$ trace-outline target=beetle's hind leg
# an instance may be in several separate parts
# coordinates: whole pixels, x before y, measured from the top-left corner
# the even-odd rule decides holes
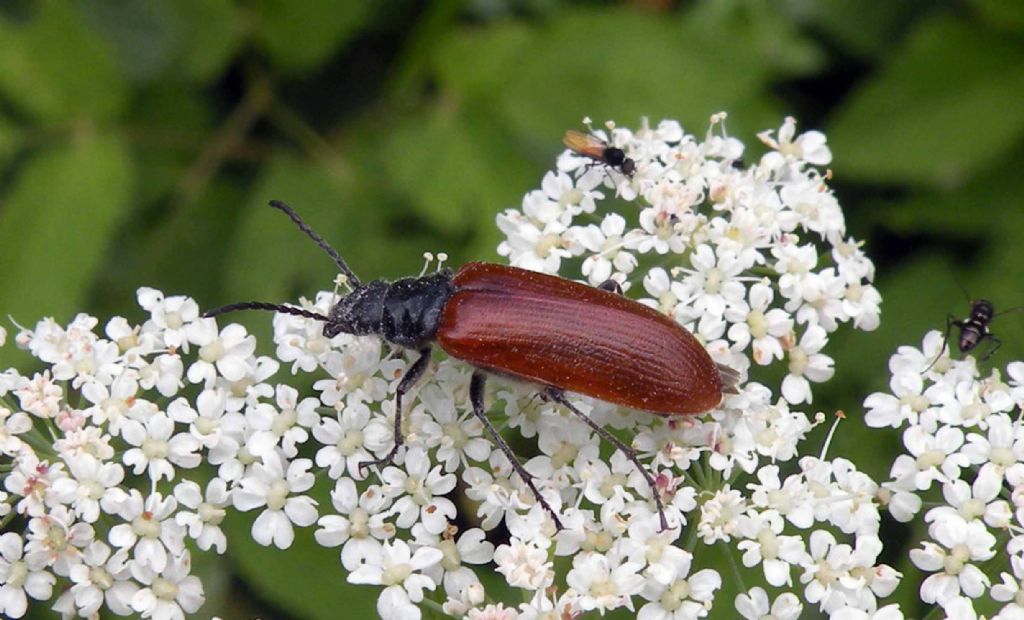
[[[597,288],[610,292],[620,296],[624,295],[623,289],[620,283],[612,278],[610,278],[597,285]]]
[[[509,445],[494,427],[486,415],[486,409],[484,405],[485,387],[485,375],[479,371],[474,371],[470,385],[470,398],[474,413],[482,423],[509,461],[513,468],[530,490],[538,502],[551,516],[557,529],[561,531],[564,527],[557,514],[544,498],[533,481],[533,477],[521,464]]]
[[[554,388],[548,388],[545,392],[546,396],[555,402],[564,406],[581,419],[604,439],[625,455],[634,465],[645,479],[653,496],[660,518],[661,531],[669,530],[664,510],[664,506],[655,481],[648,470],[640,461],[635,450],[623,442],[617,437],[596,423],[588,416],[575,407],[566,397],[564,391]]]
[[[738,384],[741,377],[741,373],[735,369],[727,365],[720,363],[716,363],[722,385],[722,392],[725,394],[740,394]]]
[[[417,382],[423,375],[428,367],[431,355],[431,348],[420,349],[420,356],[409,368],[400,381],[396,390],[394,428],[394,445],[385,457],[359,463],[360,474],[364,476],[366,468],[377,465],[388,465],[393,461],[399,449],[404,444],[404,438],[401,430],[402,408],[403,397]]]

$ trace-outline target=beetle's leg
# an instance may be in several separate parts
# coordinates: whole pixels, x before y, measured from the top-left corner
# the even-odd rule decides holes
[[[598,285],[597,288],[610,292],[614,293],[620,296],[624,295],[622,287],[615,279],[609,278],[603,282]]]
[[[727,365],[720,363],[716,363],[722,385],[722,392],[726,394],[739,394],[738,384],[741,377],[741,373],[735,369]]]
[[[984,362],[994,355],[1001,346],[1001,340],[994,336],[990,333],[986,333],[982,338],[982,340],[988,340],[994,344],[990,349],[979,361]]]
[[[588,416],[575,407],[566,397],[564,391],[553,388],[549,388],[545,391],[551,400],[564,406],[580,418],[603,438],[624,454],[635,466],[645,479],[648,484],[660,517],[661,531],[669,530],[662,500],[655,481],[648,470],[640,461],[634,449],[627,445],[614,435],[596,423]]]
[[[561,531],[564,527],[557,514],[543,497],[533,482],[533,477],[521,464],[509,445],[501,436],[487,417],[484,403],[485,391],[485,375],[478,371],[474,371],[470,385],[470,398],[474,413],[482,423],[509,461],[513,468],[531,491],[537,501],[551,516],[557,529]]]
[[[396,345],[390,345],[390,351],[387,357],[388,360],[392,360],[397,359],[402,356],[404,351],[403,347]]]
[[[394,428],[394,444],[391,450],[382,458],[362,462],[358,465],[361,474],[365,477],[365,468],[376,465],[387,465],[393,461],[398,450],[404,444],[404,438],[401,431],[402,407],[403,396],[410,390],[423,375],[428,367],[432,350],[428,347],[420,350],[420,356],[410,367],[400,381],[396,390]]]
[[[955,326],[962,328],[962,322],[957,320],[954,315],[948,313],[946,321],[946,327],[943,339],[943,343],[937,356],[922,372],[926,372],[932,368],[942,356],[945,352],[948,345],[948,340],[952,327]]]

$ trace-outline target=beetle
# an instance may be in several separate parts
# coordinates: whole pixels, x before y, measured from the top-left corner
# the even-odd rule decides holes
[[[943,344],[938,355],[925,370],[929,370],[941,357],[946,350],[950,334],[953,327],[958,328],[957,347],[962,355],[972,351],[985,340],[992,342],[993,346],[979,361],[984,361],[991,357],[1001,346],[1002,342],[991,333],[989,326],[994,319],[1001,315],[1022,310],[1024,307],[1015,307],[996,313],[993,302],[985,299],[972,300],[969,316],[963,320],[959,320],[952,314],[947,315]]]
[[[563,144],[569,149],[580,155],[584,156],[618,170],[627,177],[632,177],[636,169],[635,161],[627,157],[622,149],[612,146],[605,141],[593,135],[575,130],[567,130],[563,138]]]
[[[401,421],[403,398],[427,370],[434,342],[450,356],[475,366],[469,387],[473,411],[543,508],[551,515],[557,528],[563,526],[509,446],[487,418],[484,403],[486,373],[490,373],[538,385],[541,397],[566,407],[631,460],[651,488],[663,530],[668,528],[663,505],[652,476],[640,462],[635,451],[574,406],[565,395],[572,391],[618,405],[664,416],[699,414],[719,406],[724,393],[736,393],[737,371],[715,363],[700,342],[687,330],[654,309],[624,297],[614,280],[596,288],[566,279],[508,266],[478,262],[468,263],[456,272],[449,269],[390,282],[377,279],[363,284],[339,254],[282,201],[271,201],[269,205],[283,212],[332,259],[353,290],[333,305],[327,315],[283,304],[249,301],[230,304],[205,312],[205,318],[244,309],[269,310],[323,321],[323,333],[328,339],[339,334],[374,335],[400,347],[417,351],[418,356],[399,381],[395,396],[394,445],[384,457],[361,463],[360,468],[391,463],[402,445]]]

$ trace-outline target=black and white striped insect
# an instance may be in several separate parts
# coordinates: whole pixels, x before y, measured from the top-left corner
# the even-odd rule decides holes
[[[1024,309],[1024,306],[1012,308],[996,313],[992,302],[985,299],[971,300],[971,308],[969,316],[962,320],[958,319],[952,314],[947,315],[946,327],[942,347],[937,357],[925,370],[929,370],[942,356],[946,350],[950,334],[954,327],[959,330],[957,338],[957,347],[962,355],[972,352],[984,341],[989,341],[993,346],[978,360],[983,362],[988,359],[1002,346],[1002,341],[992,334],[989,326],[994,319],[999,316]]]

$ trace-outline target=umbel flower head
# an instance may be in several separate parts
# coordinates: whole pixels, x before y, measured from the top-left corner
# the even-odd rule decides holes
[[[34,375],[10,369],[0,374],[0,454],[5,465],[0,503],[0,611],[11,618],[24,616],[29,600],[45,601],[68,617],[108,612],[174,619],[198,611],[205,597],[187,548],[223,553],[231,544],[219,526],[229,511],[251,512],[253,541],[288,553],[297,528],[313,528],[317,543],[339,549],[338,579],[377,588],[382,618],[420,618],[424,608],[467,618],[571,618],[625,608],[645,620],[705,617],[797,618],[806,607],[837,618],[903,618],[887,600],[903,576],[879,560],[881,511],[907,521],[920,512],[924,495],[941,487],[940,505],[925,513],[928,537],[909,557],[925,573],[919,598],[961,618],[984,596],[1004,604],[1001,619],[1022,614],[1023,542],[1024,438],[1017,423],[1024,394],[1024,364],[983,378],[974,362],[939,359],[939,333],[928,335],[923,351],[905,347],[892,359],[892,394],[874,394],[865,401],[869,425],[903,427],[906,452],[893,460],[891,480],[878,483],[806,436],[828,417],[811,409],[816,385],[833,379],[828,339],[838,328],[872,330],[878,325],[880,296],[872,284],[875,267],[845,230],[842,210],[828,185],[831,154],[821,132],[798,133],[793,118],[759,136],[765,152],[756,158],[724,130],[725,114],[718,114],[702,138],[689,134],[675,121],[593,132],[634,162],[629,175],[568,150],[518,208],[497,216],[506,238],[497,249],[513,265],[597,284],[613,278],[632,296],[693,331],[715,361],[740,373],[738,390],[705,416],[661,417],[570,394],[571,404],[635,449],[652,484],[623,453],[603,444],[593,428],[527,384],[491,382],[488,420],[506,437],[521,436],[531,451],[520,456],[534,486],[563,524],[561,530],[473,413],[469,395],[472,369],[459,360],[441,359],[406,396],[397,430],[394,393],[416,356],[395,354],[374,337],[325,336],[322,322],[338,295],[328,290],[298,304],[311,316],[275,315],[273,356],[259,355],[254,337],[238,324],[201,317],[196,301],[143,287],[137,299],[149,317],[141,325],[80,315],[64,326],[46,318],[13,338],[47,367]],[[985,574],[983,564],[998,554],[1009,558],[1000,576]],[[742,591],[733,601],[716,598],[728,578]],[[330,503],[317,503],[310,494],[317,484],[330,485]],[[715,566],[702,550],[712,544],[731,562]],[[405,443],[390,462],[364,466],[391,453],[398,431]],[[485,588],[481,571],[493,572],[505,586]],[[664,505],[669,527],[661,527],[656,498]],[[313,394],[300,394],[292,384],[313,385]]]

